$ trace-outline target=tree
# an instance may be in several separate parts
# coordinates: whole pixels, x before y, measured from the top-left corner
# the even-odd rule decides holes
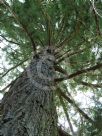
[[[94,126],[97,131],[101,132],[101,128],[97,124],[94,117],[94,108],[88,109],[82,109],[81,104],[77,104],[79,103],[74,100],[74,93],[78,94],[78,90],[82,90],[82,92],[90,92],[94,91],[93,95],[99,99],[101,98],[102,79],[101,75],[102,69],[102,64],[100,60],[102,59],[102,49],[101,45],[102,43],[101,36],[102,25],[101,13],[100,11],[102,7],[101,0],[95,2],[94,0],[74,0],[70,1],[66,0],[57,0],[53,1],[47,0],[24,0],[26,1],[17,0],[19,1],[13,0],[8,1],[2,0],[0,2],[0,16],[1,14],[0,23],[0,41],[7,45],[0,48],[5,54],[6,61],[11,67],[8,69],[3,65],[0,72],[1,78],[0,84],[2,85],[8,84],[0,92],[5,93],[1,103],[1,125],[0,123],[1,131],[1,135],[6,136],[19,136],[17,135],[25,136],[29,135],[33,136],[46,136],[44,135],[52,136],[85,135],[85,131],[81,128],[86,128],[86,124]],[[56,115],[56,110],[58,107],[61,111],[61,105],[63,109],[63,115],[65,112],[66,119],[69,125],[65,132],[62,128],[58,126],[57,115],[60,116],[58,110]],[[80,117],[77,119],[72,118],[72,112],[74,112],[76,118]],[[7,84],[7,80],[12,81]],[[74,127],[78,127],[75,132]],[[5,91],[9,88],[8,92]]]

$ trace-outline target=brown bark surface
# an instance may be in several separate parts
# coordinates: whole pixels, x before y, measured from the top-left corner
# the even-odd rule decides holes
[[[58,133],[57,126],[57,116],[55,107],[54,102],[54,93],[52,89],[54,79],[53,77],[55,74],[53,66],[54,62],[53,55],[48,52],[44,51],[43,54],[40,54],[34,57],[32,61],[29,66],[15,82],[10,88],[8,92],[5,95],[2,101],[1,105],[1,109],[2,113],[0,125],[0,136],[58,136],[57,131]]]

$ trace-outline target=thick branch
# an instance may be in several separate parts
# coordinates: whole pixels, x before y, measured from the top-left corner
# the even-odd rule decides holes
[[[72,136],[66,132],[65,131],[60,128],[62,127],[58,127],[59,136]]]
[[[80,70],[76,72],[65,77],[55,79],[55,82],[60,82],[65,80],[70,79],[85,73],[96,70],[97,69],[98,69],[102,68],[102,64],[100,63],[92,67]]]
[[[47,23],[47,27],[48,39],[48,45],[51,46],[51,35],[52,37],[51,30],[51,24],[49,15],[46,16],[48,16]]]
[[[21,23],[22,26],[25,31],[29,37],[30,40],[32,44],[33,51],[36,52],[36,45],[32,37],[32,36],[25,25]]]
[[[13,85],[13,84],[15,80],[13,81],[12,81],[5,87],[1,90],[0,89],[0,93],[3,93],[4,95],[5,91],[6,90]]]
[[[0,93],[4,93],[5,90],[9,88],[12,84],[12,82],[9,84],[1,90],[0,89]]]
[[[54,66],[55,71],[57,71],[65,75],[67,75],[66,69],[65,71],[62,67],[61,67],[57,65]]]
[[[85,113],[80,109],[74,101],[63,92],[62,91],[59,87],[58,90],[57,90],[59,94],[71,104],[75,107],[78,112],[86,119],[93,124],[94,124],[94,121]]]
[[[22,78],[21,77],[24,73],[23,71],[20,76],[19,76],[8,84],[8,85],[1,90],[0,89],[0,93],[5,93],[5,90],[12,86],[16,81],[18,78]]]

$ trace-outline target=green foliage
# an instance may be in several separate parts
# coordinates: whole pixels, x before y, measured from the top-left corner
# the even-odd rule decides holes
[[[93,109],[93,117],[95,121],[95,124],[94,125],[86,123],[84,127],[86,128],[84,128],[85,134],[85,136],[88,136],[86,135],[91,136],[101,136],[102,132],[102,104],[100,103],[95,102],[96,105],[95,106]],[[96,127],[97,125],[99,129],[96,129],[95,125]]]
[[[101,0],[95,1],[96,10],[100,13],[98,14],[93,12],[92,3],[88,0],[28,0],[23,1],[25,2],[20,2],[20,0],[12,0],[9,2],[4,4],[0,2],[0,42],[5,42],[6,46],[0,48],[1,52],[7,55],[5,58],[10,68],[13,67],[26,59],[31,58],[32,54],[34,54],[33,47],[35,45],[39,53],[40,49],[48,45],[50,40],[51,44],[57,49],[62,44],[63,44],[61,49],[58,54],[62,57],[65,52],[69,51],[62,62],[59,63],[59,66],[63,67],[67,71],[68,75],[72,74],[83,69],[86,69],[95,65],[102,62],[102,19],[101,15],[102,9],[102,4]],[[82,81],[90,83],[102,84],[102,69],[97,69],[97,70],[84,73],[79,75],[74,78],[67,81],[59,84],[63,91],[63,92],[67,94],[67,88],[73,96],[77,94],[78,90],[80,90],[84,93],[89,92],[94,90],[95,88],[91,86],[83,86]],[[26,66],[29,62],[23,63],[19,66],[7,73],[7,75],[0,79],[0,86],[3,86],[5,83],[5,81],[12,80],[19,76],[21,72]],[[92,136],[92,133],[97,132],[95,127],[86,122],[82,124],[81,120],[73,119],[73,125],[75,125],[78,130],[84,127],[86,130],[80,133],[84,136]],[[101,127],[102,125],[98,120],[101,120],[101,109],[99,106],[98,108],[94,107],[90,115],[96,120]],[[97,88],[97,92],[93,93],[95,97],[97,96],[98,100],[101,96],[101,88]],[[0,72],[1,76],[6,73],[9,69],[6,64],[5,69],[3,67],[2,73]],[[56,95],[56,104],[59,108],[61,105],[60,101]],[[68,102],[65,101],[65,106],[68,107]],[[67,112],[72,115],[73,110]],[[82,50],[82,52],[76,53],[74,52]],[[74,56],[70,54],[75,53]],[[59,74],[58,77],[63,75]],[[87,112],[90,113],[91,109]],[[77,121],[79,122],[77,126]],[[68,108],[71,109],[71,106]],[[73,112],[76,114],[76,111]]]

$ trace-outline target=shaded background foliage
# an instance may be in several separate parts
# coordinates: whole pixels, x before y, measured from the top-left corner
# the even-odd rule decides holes
[[[18,77],[28,64],[29,60],[35,52],[39,52],[43,48],[49,45],[53,45],[58,52],[58,56],[56,60],[59,66],[63,68],[67,73],[69,75],[85,69],[87,70],[82,73],[68,80],[58,83],[58,85],[64,93],[74,101],[74,97],[80,93],[86,94],[88,93],[93,95],[89,97],[89,101],[93,103],[93,106],[83,107],[83,102],[72,102],[77,104],[77,106],[83,108],[83,109],[94,121],[98,122],[99,129],[100,129],[102,116],[101,117],[102,106],[100,100],[102,100],[102,37],[102,9],[102,1],[100,0],[95,1],[83,0],[26,0],[22,1],[16,0],[11,0],[7,1],[1,0],[0,3],[0,39],[1,45],[0,50],[5,58],[6,66],[1,59],[0,77],[0,84],[2,88],[6,86],[6,84],[8,88],[10,82]],[[96,135],[100,135],[94,126],[84,119],[80,112],[72,108],[76,106],[70,102],[67,101],[57,94],[56,99],[56,105],[58,109],[58,113],[59,117],[64,115],[63,109],[65,111],[66,119],[74,128],[77,134],[80,135],[90,136],[94,133]],[[65,129],[70,133],[74,133],[70,126]],[[64,77],[64,74],[58,74],[57,77]],[[4,93],[6,91],[5,88],[0,92]],[[92,67],[90,72],[86,69]],[[92,68],[96,65],[96,69]],[[0,58],[3,58],[1,53]],[[69,113],[69,119],[67,118]]]

